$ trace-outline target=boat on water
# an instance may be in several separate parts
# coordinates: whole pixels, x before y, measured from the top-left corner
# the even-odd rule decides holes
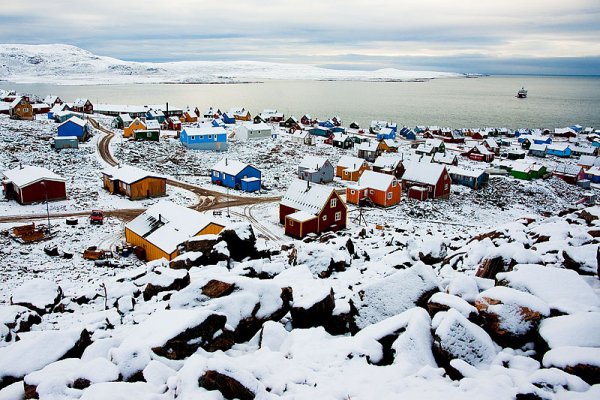
[[[523,86],[518,92],[516,97],[519,98],[527,98],[527,91]]]

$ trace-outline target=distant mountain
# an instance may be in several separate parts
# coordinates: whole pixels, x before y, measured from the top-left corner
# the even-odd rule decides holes
[[[189,61],[160,63],[138,62],[129,62],[109,57],[99,56],[75,46],[59,44],[40,45],[0,44],[0,80],[22,83],[48,83],[72,85],[79,84],[163,83],[229,83],[276,79],[301,80],[342,80],[365,81],[405,81],[451,77],[463,77],[461,74],[431,71],[410,71],[387,68],[373,71],[335,70],[299,64],[272,63],[251,61]]]

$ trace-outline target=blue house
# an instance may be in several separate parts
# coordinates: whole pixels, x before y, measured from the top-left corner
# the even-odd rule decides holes
[[[489,179],[489,174],[482,170],[477,171],[469,170],[464,169],[452,166],[448,170],[452,183],[469,187],[473,189],[478,189],[488,183]]]
[[[570,157],[571,155],[571,149],[568,143],[553,143],[547,147],[546,153],[549,155],[552,155],[560,157]]]
[[[254,167],[236,160],[231,160],[224,158],[214,165],[211,171],[211,183],[235,189],[239,189],[248,192],[252,192],[260,190],[261,184],[261,172]]]
[[[180,134],[180,140],[184,146],[191,149],[204,150],[211,150],[222,151],[226,150],[228,146],[227,137],[227,132],[223,127],[204,126],[197,128],[189,128],[187,127],[182,130]]]
[[[331,132],[336,133],[344,133],[346,132],[346,128],[340,126],[336,126],[332,128],[331,127]]]
[[[390,128],[385,127],[387,128],[381,128],[377,133],[377,139],[378,141],[386,139],[389,139],[394,140],[396,137],[396,131]]]
[[[230,116],[226,113],[225,112],[222,116],[222,119],[225,124],[235,124],[236,122],[236,120],[234,116]]]
[[[320,121],[318,122],[318,126],[328,128],[330,129],[335,127],[335,125],[331,120],[327,120],[325,121]]]
[[[596,166],[594,166],[585,171],[584,175],[585,179],[587,179],[594,183],[600,183],[600,167]]]
[[[145,116],[147,120],[157,120],[160,124],[164,123],[166,118],[164,113],[162,111],[153,109],[151,108],[146,111]]]
[[[309,129],[309,134],[316,136],[327,137],[331,136],[331,131],[328,127],[319,126]]]
[[[86,121],[74,116],[62,123],[58,127],[58,132],[57,136],[62,137],[76,137],[80,141],[84,141],[88,138],[89,132],[88,126]]]

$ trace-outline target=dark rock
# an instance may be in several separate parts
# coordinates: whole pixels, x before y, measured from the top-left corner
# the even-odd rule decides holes
[[[260,303],[255,305],[251,315],[241,320],[234,331],[234,338],[236,343],[242,343],[251,339],[262,327],[265,322],[270,321],[278,321],[284,317],[290,310],[290,305],[292,301],[292,290],[289,286],[281,289],[282,306],[270,315],[259,318],[256,315],[260,309]]]
[[[63,292],[61,287],[53,282],[42,279],[33,279],[28,281],[13,291],[13,295],[11,297],[11,304],[23,306],[35,311],[41,315],[52,312],[63,298]]]
[[[161,292],[176,290],[181,290],[190,284],[190,277],[189,273],[182,274],[175,271],[171,271],[167,269],[162,270],[158,269],[149,274],[148,278],[149,282],[147,283],[143,293],[144,300],[147,301]]]
[[[576,364],[576,365],[563,368],[564,371],[570,374],[578,376],[589,384],[592,385],[600,384],[600,367],[594,365],[584,364]]]
[[[502,256],[498,256],[491,259],[484,259],[482,263],[478,267],[476,272],[476,276],[479,277],[489,279],[495,279],[497,273],[501,272],[505,272],[507,269],[505,265],[504,260]]]
[[[255,398],[255,394],[235,379],[218,371],[209,370],[205,372],[203,376],[201,376],[198,383],[202,387],[208,390],[217,390],[227,399],[253,400]]]
[[[318,301],[308,308],[296,307],[292,307],[291,310],[292,323],[294,328],[308,328],[326,325],[331,317],[335,306],[335,302],[333,289],[331,289],[328,295],[327,295],[322,299]]]
[[[219,238],[225,242],[229,251],[231,259],[237,261],[241,261],[247,258],[254,259],[261,258],[257,249],[256,248],[256,237],[250,223],[239,223],[224,229],[219,235]],[[240,232],[243,236],[240,237]]]
[[[354,245],[351,239],[349,237],[346,243],[346,248],[349,253],[349,254],[353,255],[355,254],[355,250]]]
[[[226,296],[232,293],[236,286],[233,284],[213,279],[209,281],[206,285],[202,287],[202,293],[207,296],[211,298],[216,298]]]
[[[352,300],[349,300],[350,308],[349,312],[340,314],[332,315],[329,319],[324,325],[325,330],[332,335],[341,335],[349,333],[354,334],[359,330],[356,324],[355,318],[358,312]]]

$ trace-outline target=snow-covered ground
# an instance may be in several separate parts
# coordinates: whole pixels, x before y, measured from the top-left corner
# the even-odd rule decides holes
[[[23,399],[24,392],[42,399],[190,399],[199,398],[382,399],[393,398],[498,399],[531,398],[554,399],[594,399],[600,396],[598,341],[594,336],[600,312],[600,282],[597,275],[600,208],[573,207],[584,191],[554,178],[529,182],[495,176],[487,187],[478,191],[454,185],[449,200],[419,202],[403,199],[397,207],[365,209],[366,225],[356,222],[357,211],[350,207],[348,230],[301,242],[284,237],[275,202],[230,208],[231,231],[251,244],[244,215],[250,214],[280,241],[267,240],[257,228],[255,248],[269,253],[239,248],[223,239],[210,248],[226,261],[200,262],[207,255],[193,249],[179,257],[192,263],[186,269],[172,269],[162,260],[142,265],[133,255],[121,259],[129,264],[123,269],[97,266],[82,258],[82,251],[91,245],[110,250],[123,243],[123,222],[111,217],[103,226],[90,226],[82,216],[76,226],[67,226],[64,218],[51,220],[55,237],[42,243],[23,245],[0,234],[0,399]],[[305,154],[327,156],[334,166],[342,155],[354,152],[325,145],[299,146],[282,133],[278,138],[251,142],[232,142],[226,154],[186,150],[175,138],[149,142],[112,140],[111,151],[120,161],[214,190],[224,190],[210,184],[209,167],[225,156],[250,163],[259,168],[270,191],[248,196],[280,196],[292,180],[298,163]],[[77,150],[53,152],[47,142],[57,125],[49,121],[17,122],[0,116],[0,166],[2,170],[23,164],[44,165],[67,178],[69,201],[50,204],[51,213],[93,209],[144,208],[153,202],[133,202],[108,194],[101,188],[99,170],[104,167],[95,149],[100,133]],[[0,203],[1,215],[45,213],[45,205],[21,206],[12,201]],[[188,206],[198,200],[187,191],[170,191],[169,199]],[[71,259],[47,255],[43,248],[49,245],[74,255]],[[481,168],[481,164],[460,159],[460,166]],[[336,179],[332,186],[343,189],[348,183]],[[401,142],[400,152],[409,154],[409,143]],[[558,161],[551,158],[542,161],[550,166]]]
[[[268,79],[335,80],[376,81],[397,81],[436,78],[461,77],[461,74],[435,71],[415,71],[391,69],[384,69],[372,71],[355,71],[326,69],[308,65],[243,61],[212,62],[204,61],[170,62],[166,63],[130,62],[96,55],[74,46],[56,44],[46,45],[0,44],[0,79],[20,83],[48,83],[72,85],[108,84],[131,83],[229,83],[254,81]]]

